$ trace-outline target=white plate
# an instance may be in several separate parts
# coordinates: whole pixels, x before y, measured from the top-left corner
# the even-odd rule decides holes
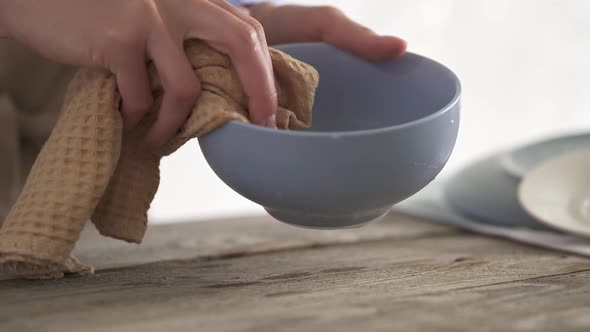
[[[504,155],[501,159],[502,166],[506,172],[517,178],[522,178],[527,173],[543,162],[566,153],[582,149],[590,149],[590,133],[584,133],[580,134],[574,134],[552,138],[523,146]]]
[[[519,187],[518,199],[525,210],[541,222],[570,233],[586,236],[590,236],[590,151],[577,151],[561,155],[543,163],[525,175]]]

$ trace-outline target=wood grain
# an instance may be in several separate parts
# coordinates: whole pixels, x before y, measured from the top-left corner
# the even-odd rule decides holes
[[[359,237],[346,241],[336,240],[328,235],[314,241],[323,245],[269,246],[275,249],[234,256],[230,255],[206,256],[206,249],[187,259],[184,250],[180,250],[182,259],[158,261],[141,265],[102,269],[95,276],[49,281],[0,280],[0,331],[63,331],[74,330],[97,331],[153,331],[191,329],[206,331],[360,331],[454,331],[458,330],[499,331],[509,329],[521,331],[587,331],[590,326],[590,285],[590,260],[583,258],[523,246],[405,219],[392,215],[378,227],[401,229],[384,235],[374,230],[350,230]],[[238,246],[256,248],[255,243],[272,243],[269,230],[255,226],[251,231],[262,236],[255,241],[237,240]],[[212,226],[195,237],[207,236],[236,230],[228,224],[228,228]],[[298,231],[285,231],[283,240],[303,238]],[[170,230],[169,241],[185,236]],[[218,247],[221,253],[233,247],[226,242]],[[248,229],[247,224],[267,224],[253,220],[242,224],[242,230]],[[156,240],[150,249],[158,251]],[[205,226],[185,225],[179,228]]]
[[[404,215],[391,213],[381,220],[361,228],[338,230],[312,230],[295,227],[281,223],[267,216],[222,220],[217,220],[161,225],[149,228],[144,241],[141,245],[131,244],[100,236],[91,225],[85,229],[75,251],[76,256],[86,263],[94,265],[99,269],[139,264],[174,259],[202,258],[207,259],[242,256],[253,254],[313,247],[352,243],[383,239],[400,240],[462,233],[460,231],[447,226],[430,224]]]

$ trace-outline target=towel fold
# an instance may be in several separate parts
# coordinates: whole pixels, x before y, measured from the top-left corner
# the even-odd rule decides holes
[[[175,138],[160,148],[151,148],[143,144],[143,138],[153,122],[163,94],[162,88],[154,68],[149,67],[155,104],[152,111],[133,131],[123,131],[119,109],[120,101],[114,75],[102,69],[81,69],[76,74],[68,87],[59,119],[36,160],[21,192],[0,229],[0,271],[28,277],[59,277],[66,273],[92,273],[92,268],[78,262],[71,253],[82,229],[87,221],[91,220],[102,235],[136,243],[142,242],[147,223],[147,212],[158,187],[160,158],[172,153],[189,140],[204,135],[231,120],[248,121],[247,98],[229,58],[199,41],[190,41],[185,46],[186,54],[201,82],[201,93],[187,121]],[[317,71],[312,67],[277,50],[270,49],[278,95],[277,126],[281,129],[302,129],[310,126],[313,101],[319,78]]]

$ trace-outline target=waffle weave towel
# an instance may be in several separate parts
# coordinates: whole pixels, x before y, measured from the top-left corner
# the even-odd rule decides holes
[[[92,268],[78,262],[71,253],[85,223],[90,219],[101,234],[130,242],[140,243],[146,230],[147,211],[159,185],[159,162],[162,157],[171,154],[190,139],[204,135],[231,120],[248,121],[247,100],[229,58],[199,41],[190,41],[185,48],[186,54],[201,82],[201,94],[186,123],[176,137],[163,147],[155,149],[143,144],[143,139],[155,116],[148,116],[133,131],[123,131],[121,118],[118,108],[120,103],[114,76],[107,71],[98,69],[80,69],[67,89],[60,117],[49,138],[35,161],[23,188],[0,230],[0,271],[28,277],[59,277],[66,273],[92,273]],[[311,110],[319,76],[314,68],[279,51],[270,49],[278,94],[279,106],[276,125],[281,129],[302,129],[310,126]],[[154,68],[149,68],[155,102],[154,111],[158,106],[163,92]]]

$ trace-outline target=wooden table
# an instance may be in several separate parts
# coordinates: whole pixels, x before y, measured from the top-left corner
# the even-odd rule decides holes
[[[360,229],[333,231],[315,231],[296,228],[262,217],[152,226],[141,247],[99,237],[93,229],[86,230],[76,251],[80,259],[97,267],[96,275],[85,277],[70,277],[59,280],[34,281],[5,279],[0,281],[0,331],[309,331],[503,331],[510,329],[521,331],[590,331],[590,259],[520,245],[463,232],[455,229],[392,213],[381,221]]]

